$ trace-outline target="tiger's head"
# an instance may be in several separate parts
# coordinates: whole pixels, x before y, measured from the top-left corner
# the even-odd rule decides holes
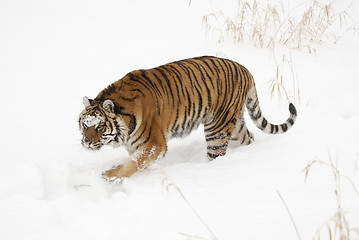
[[[81,143],[85,148],[92,150],[98,150],[104,145],[112,143],[118,145],[121,132],[121,129],[116,119],[116,115],[114,112],[114,103],[109,99],[102,102],[94,100],[91,100],[84,96],[83,101],[85,108],[82,112],[79,117],[79,124],[80,130],[83,136]]]

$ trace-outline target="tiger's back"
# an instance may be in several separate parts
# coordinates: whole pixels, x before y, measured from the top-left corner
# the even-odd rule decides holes
[[[163,130],[167,138],[176,137],[181,137],[188,134],[196,127],[200,124],[204,124],[213,125],[213,118],[222,118],[223,122],[236,118],[235,114],[238,110],[243,108],[249,89],[252,85],[252,77],[246,68],[232,61],[213,57],[202,57],[198,58],[188,59],[171,63],[147,70],[137,70],[130,73],[120,80],[114,83],[99,94],[95,100],[101,101],[112,98],[122,112],[135,117],[139,120],[143,118],[149,119],[151,114],[155,114],[161,116]],[[136,135],[136,131],[131,131],[130,137]],[[137,111],[132,111],[136,108]]]
[[[242,145],[250,144],[254,137],[246,127],[243,116],[244,105],[248,108],[250,116],[259,128],[268,133],[279,133],[287,131],[294,123],[297,112],[292,104],[290,109],[291,115],[286,122],[280,125],[270,124],[263,116],[260,110],[253,77],[246,68],[239,64],[230,60],[213,57],[199,57],[170,63],[151,69],[133,71],[101,92],[97,96],[88,107],[93,106],[109,110],[112,115],[109,119],[113,122],[113,133],[128,150],[131,156],[128,165],[136,163],[137,171],[166,153],[167,147],[166,143],[169,138],[185,136],[201,124],[204,124],[207,147],[207,155],[210,160],[225,154],[228,143],[232,139]],[[135,173],[124,169],[134,169],[134,166],[128,168],[126,164],[105,173],[106,179],[128,177]],[[105,102],[112,106],[106,108]]]

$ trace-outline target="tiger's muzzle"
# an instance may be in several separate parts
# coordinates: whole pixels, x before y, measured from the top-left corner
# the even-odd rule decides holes
[[[98,150],[102,147],[102,143],[100,142],[94,142],[94,140],[92,139],[86,138],[88,137],[83,137],[81,142],[82,146],[89,150]]]

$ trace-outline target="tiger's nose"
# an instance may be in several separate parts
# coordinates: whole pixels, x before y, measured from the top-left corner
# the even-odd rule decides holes
[[[93,142],[91,141],[90,140],[90,139],[86,137],[84,139],[84,143],[87,143],[85,144],[89,145]]]

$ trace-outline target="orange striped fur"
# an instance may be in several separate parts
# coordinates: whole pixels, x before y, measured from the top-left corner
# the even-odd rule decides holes
[[[129,153],[130,157],[124,164],[103,173],[103,177],[110,182],[119,182],[144,168],[154,161],[164,156],[167,150],[167,142],[170,138],[188,135],[194,129],[203,123],[205,132],[205,139],[207,143],[207,156],[209,160],[225,155],[228,143],[232,140],[238,142],[238,145],[246,145],[252,142],[253,136],[246,127],[243,116],[244,106],[246,106],[249,114],[257,127],[267,133],[273,134],[286,132],[294,123],[297,115],[296,110],[293,104],[289,104],[290,116],[286,122],[280,125],[273,125],[264,118],[259,107],[258,99],[252,75],[245,67],[233,61],[215,57],[204,56],[166,64],[152,69],[132,71],[100,92],[96,98],[92,100],[85,97],[83,101],[86,108],[80,115],[79,120],[80,129],[83,135],[82,144],[89,149],[100,149],[104,144],[123,145]]]

